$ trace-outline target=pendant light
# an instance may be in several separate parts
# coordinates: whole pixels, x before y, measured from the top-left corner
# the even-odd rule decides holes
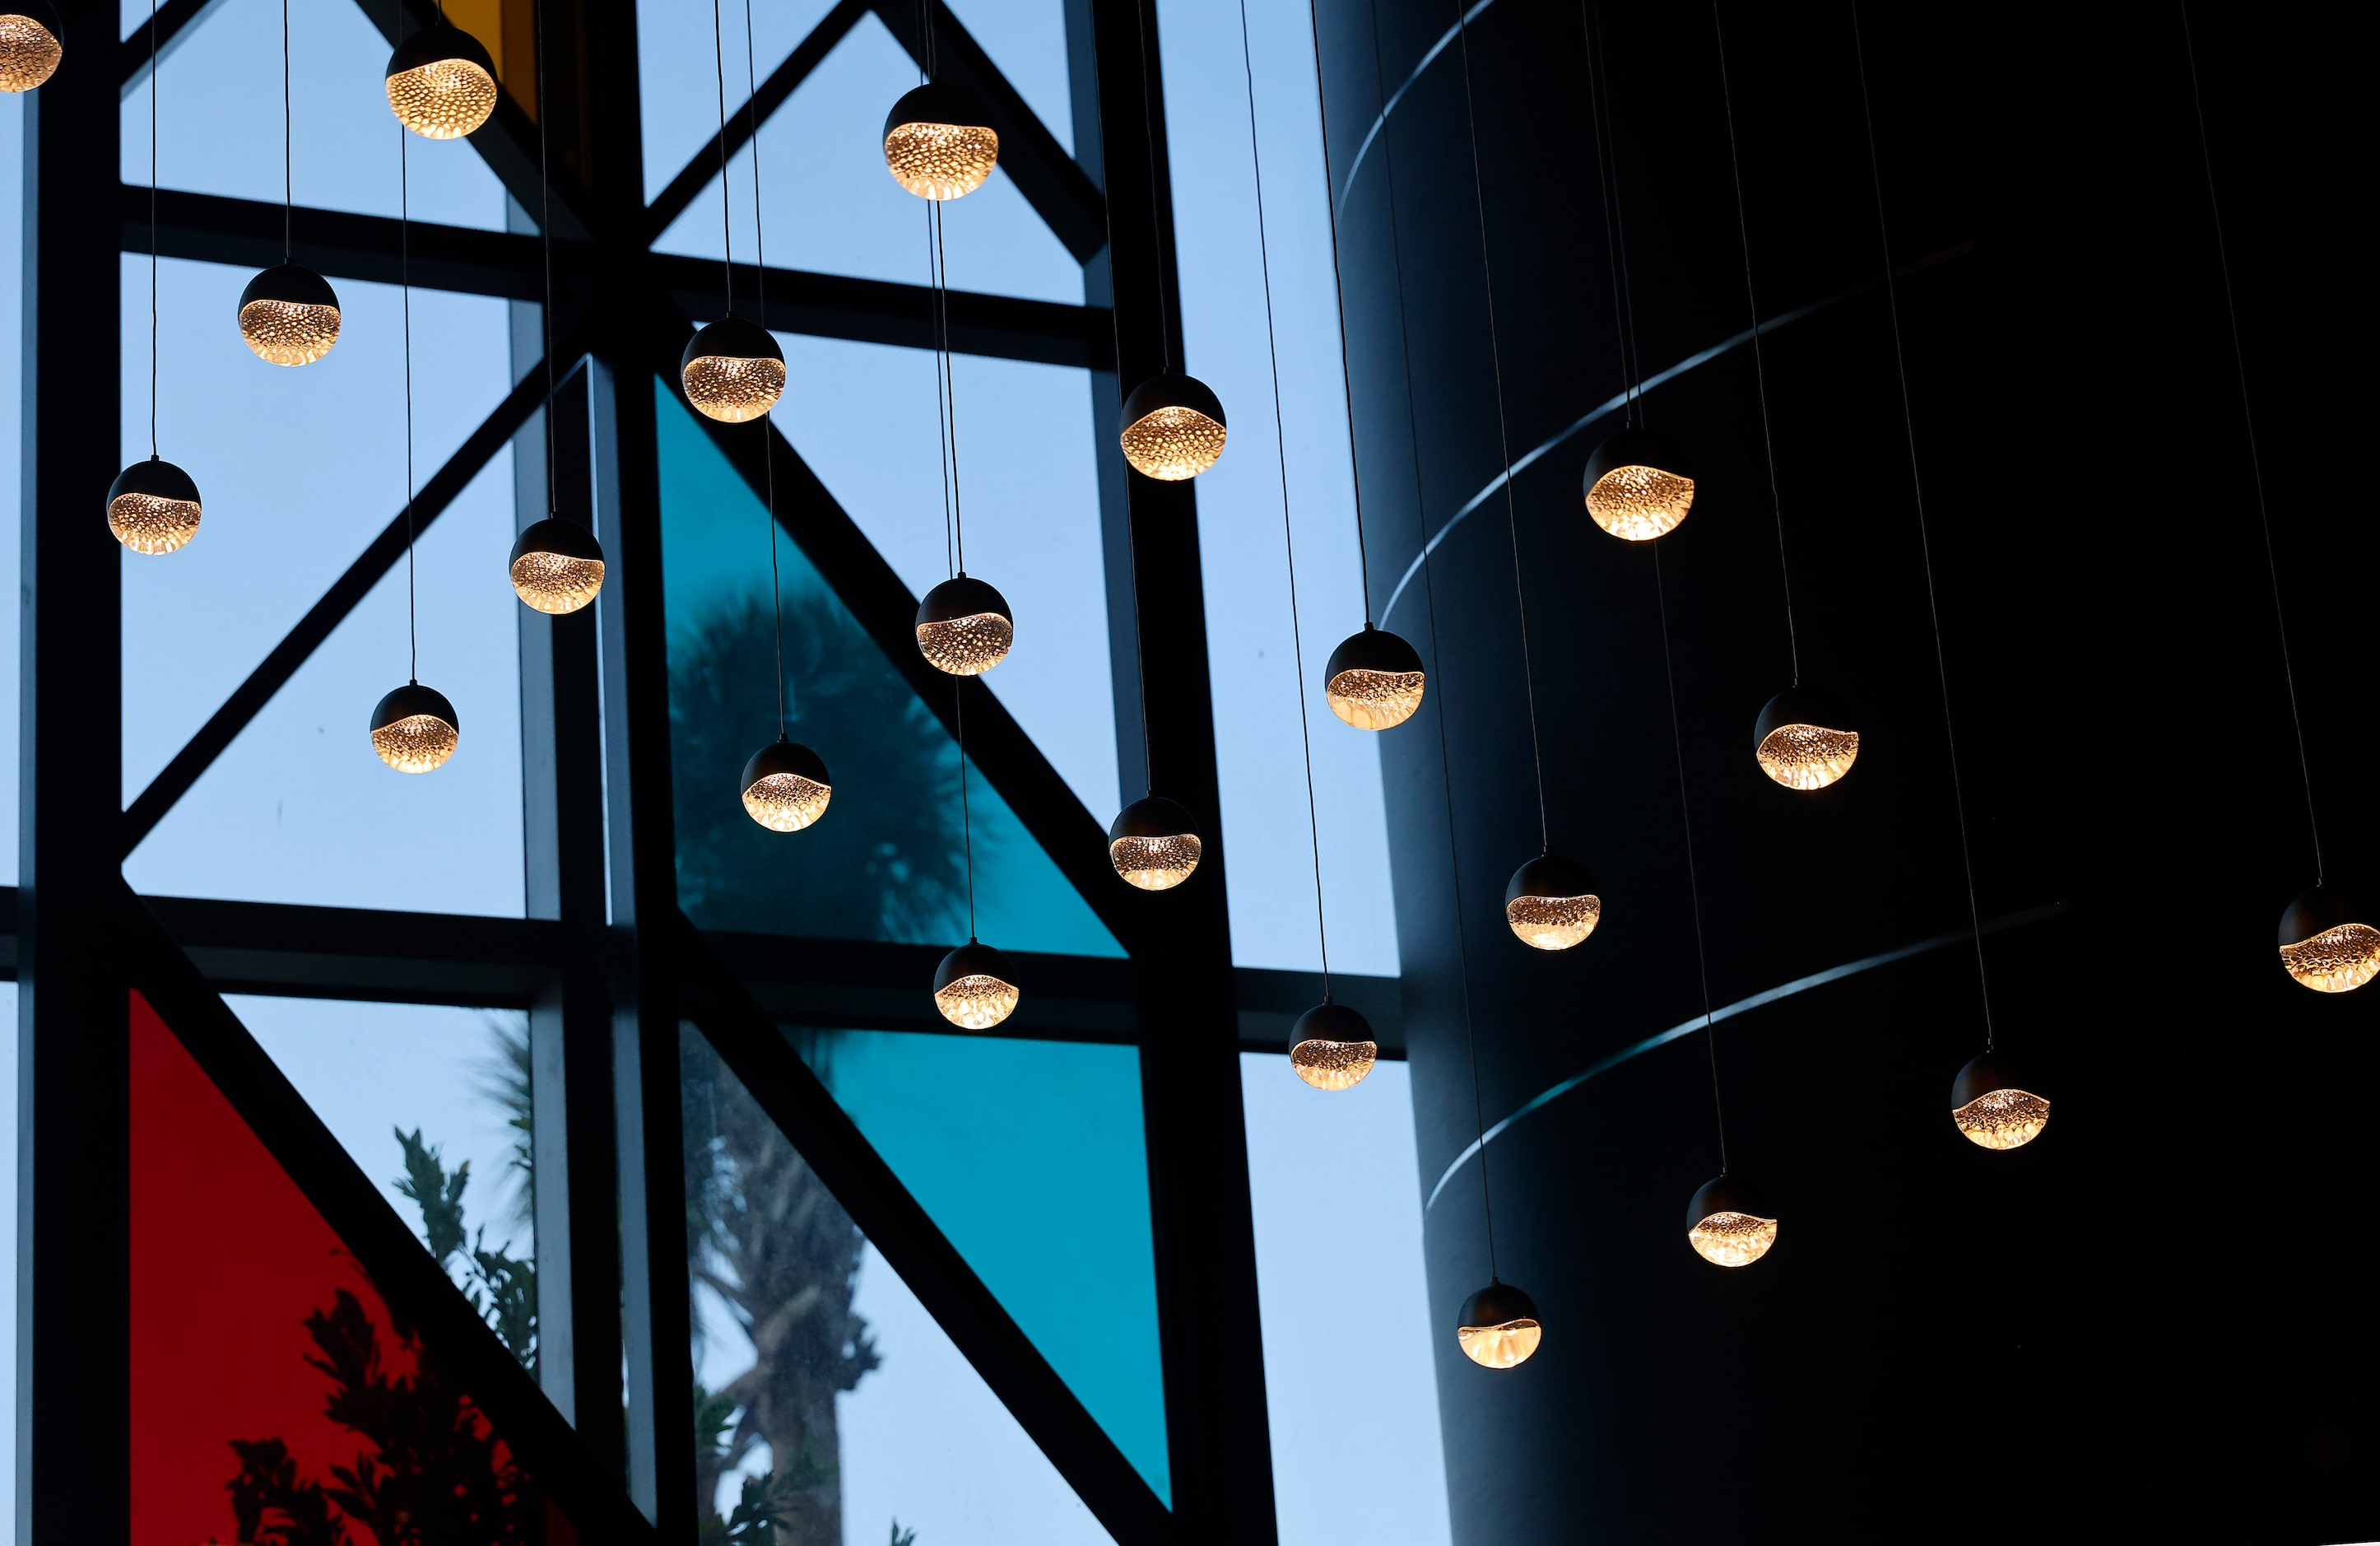
[[[1985,1055],[1968,1065],[1991,1067],[1997,1038],[1989,998],[1988,981],[1947,669],[1930,552],[1930,531],[1925,510],[1920,460],[1914,438],[1913,418],[1898,306],[1897,291],[1864,57],[1864,46],[1857,3],[1853,0],[1851,14],[1864,128],[1870,154],[1871,179],[1877,216],[1881,256],[1912,479],[1912,501],[1921,541],[1921,559],[1925,581],[1951,779],[1951,785],[1977,968],[1978,992],[1985,1036]],[[2048,1102],[2034,1091],[2022,1092],[2041,1102],[2040,1116],[2046,1121]],[[1976,1138],[1986,1147],[2014,1147],[2034,1136],[2030,1132],[2014,1143],[1994,1144]],[[1954,1114],[1968,1103],[1954,1094]],[[1958,1124],[1972,1138],[1975,1135],[1962,1119]]]
[[[2380,970],[2380,931],[2358,920],[2348,896],[2336,890],[2325,891],[2319,886],[2298,896],[2283,913],[2279,930],[2279,953],[2284,968],[2294,980],[2314,991],[2334,993],[2349,992],[2369,983]]]
[[[493,61],[476,38],[447,21],[442,0],[434,24],[398,43],[386,64],[384,85],[390,106],[400,123],[409,131],[434,140],[453,140],[470,134],[484,125],[497,105],[498,90]],[[402,30],[403,16],[400,9],[397,28]]]
[[[1761,1260],[1777,1242],[1779,1225],[1775,1210],[1756,1185],[1724,1173],[1697,1189],[1688,1210],[1688,1239],[1694,1251],[1706,1260],[1721,1267],[1745,1267]]]
[[[1600,921],[1601,905],[1594,877],[1585,866],[1556,853],[1547,852],[1519,867],[1509,881],[1504,911],[1512,931],[1522,943],[1544,951],[1564,951],[1586,941]]]
[[[1109,853],[1113,869],[1127,883],[1145,891],[1171,890],[1191,878],[1202,857],[1202,844],[1187,810],[1175,801],[1151,795],[1124,807],[1109,828]]]
[[[409,214],[409,146],[400,131],[400,279],[406,416],[406,484],[408,649],[411,664],[407,684],[386,694],[374,707],[369,730],[375,753],[388,767],[406,773],[425,773],[440,768],[449,761],[459,745],[459,718],[450,701],[442,694],[420,684],[418,676],[418,612],[416,604],[417,544],[414,519],[413,422],[410,360]]]
[[[888,114],[883,129],[882,148],[887,169],[903,189],[916,196],[939,201],[959,199],[981,187],[997,164],[1000,140],[978,101],[957,87],[930,79],[901,96]],[[933,63],[930,19],[926,29],[929,75]]]
[[[1288,1050],[1292,1069],[1301,1081],[1320,1091],[1342,1091],[1361,1083],[1375,1067],[1378,1053],[1377,1037],[1361,1013],[1329,998],[1327,985],[1324,1002],[1303,1014],[1294,1024]]]
[[[964,702],[967,684],[963,680],[953,683],[955,734],[958,754],[969,925],[968,943],[945,956],[934,975],[932,990],[937,1011],[949,1022],[965,1029],[980,1030],[997,1027],[1012,1015],[1022,998],[1016,974],[1004,953],[980,943],[977,931],[967,761],[964,738]]]
[[[1135,11],[1139,27],[1141,89],[1152,224],[1152,269],[1156,281],[1162,370],[1136,385],[1122,403],[1120,442],[1127,464],[1145,476],[1163,481],[1188,481],[1212,468],[1225,450],[1227,432],[1223,409],[1215,393],[1198,379],[1175,371],[1171,355],[1173,323],[1165,300],[1166,244],[1155,152],[1156,129],[1148,55],[1146,14]]]
[[[1951,1117],[1960,1131],[1978,1147],[1995,1150],[2020,1148],[2040,1136],[2050,1115],[2050,1102],[2033,1091],[2006,1061],[1988,1052],[1967,1062],[1953,1080]]]
[[[1359,730],[1383,731],[1405,723],[1420,709],[1427,685],[1421,659],[1411,644],[1394,633],[1376,627],[1368,619],[1363,630],[1342,642],[1332,652],[1326,664],[1325,700],[1340,720]]]
[[[681,355],[681,384],[689,403],[708,418],[725,423],[743,423],[762,418],[773,408],[786,383],[786,369],[782,348],[769,329],[734,315],[732,216],[724,118],[723,45],[718,0],[713,0],[714,39],[722,219],[725,316],[697,330]]]
[[[110,530],[119,542],[132,552],[151,556],[172,553],[196,537],[201,516],[201,499],[194,481],[180,468],[157,456],[159,328],[156,192],[158,90],[161,83],[154,0],[151,23],[151,170],[150,212],[152,259],[151,457],[124,468],[108,490],[106,509]]]
[[[338,341],[342,316],[334,291],[320,274],[295,262],[292,226],[294,206],[288,0],[282,0],[285,131],[285,262],[259,273],[241,292],[236,317],[244,342],[261,360],[285,367],[300,367],[322,359]]]
[[[19,94],[38,88],[54,76],[63,57],[63,25],[50,0],[0,0],[0,92]]]
[[[548,495],[548,514],[521,531],[508,557],[508,578],[519,600],[533,610],[551,615],[568,615],[595,602],[604,580],[607,566],[600,541],[589,526],[563,519],[559,514],[554,419],[557,372],[552,331],[552,222],[547,134],[542,104],[538,116],[540,185],[540,229],[544,297],[540,318],[548,387],[541,415],[545,430],[545,480]],[[546,101],[541,2],[535,10],[537,89],[540,104]]]
[[[1475,1363],[1489,1369],[1507,1369],[1524,1362],[1539,1348],[1543,1333],[1537,1308],[1524,1292],[1493,1280],[1488,1286],[1473,1294],[1463,1306],[1458,1321],[1457,1339],[1462,1351]]]

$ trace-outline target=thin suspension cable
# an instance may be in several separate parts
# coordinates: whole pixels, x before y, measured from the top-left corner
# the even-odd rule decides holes
[[[764,483],[771,584],[771,603],[775,653],[775,678],[781,741],[789,737],[777,523],[774,515],[773,484],[773,406],[763,420]],[[756,232],[756,302],[765,326],[765,236],[762,209],[755,54],[751,0],[743,0],[747,46],[748,140],[752,157],[753,206]]]
[[[292,226],[294,205],[294,184],[292,169],[292,127],[289,8],[288,0],[282,0],[282,44],[284,74],[285,140],[285,263],[292,262],[294,255]],[[152,76],[155,67],[152,56]]]
[[[556,383],[552,336],[553,287],[550,175],[549,170],[547,118],[550,107],[546,92],[544,33],[542,19],[543,0],[538,0],[533,16],[536,55],[536,82],[540,180],[540,228],[544,294],[541,320],[542,345],[548,379],[547,399],[541,410],[545,432],[546,478],[550,518],[558,515],[556,441],[554,422]]]
[[[1286,466],[1285,434],[1278,373],[1278,359],[1262,175],[1246,0],[1239,2],[1256,207],[1259,228],[1260,268],[1262,273],[1272,400],[1276,422],[1276,446],[1282,497],[1284,540],[1293,627],[1293,661],[1308,807],[1324,1002],[1330,1000],[1327,927],[1318,834],[1318,810],[1314,781],[1294,564],[1293,534]]]
[[[727,145],[724,126],[723,28],[719,0],[712,0],[714,29],[714,62],[717,96],[718,142],[721,172],[722,234],[724,246],[722,264],[724,270],[726,315],[734,315],[732,219]]]
[[[1171,348],[1172,324],[1166,302],[1165,277],[1165,245],[1156,155],[1155,91],[1148,65],[1148,12],[1157,0],[1134,0],[1138,31],[1140,78],[1152,227],[1152,268],[1157,288],[1157,314],[1164,370],[1170,373],[1172,366]]]
[[[941,201],[930,201],[938,275],[937,290],[941,318],[941,368],[947,404],[947,430],[949,440],[952,523],[958,573],[965,574],[963,493],[956,426],[954,373],[948,310],[947,260]]]
[[[1766,390],[1759,308],[1757,304],[1739,151],[1719,1],[1713,0],[1713,16],[1730,154],[1730,162],[1752,329],[1752,349],[1777,534],[1780,580],[1784,602],[1793,687],[1799,684],[1798,637],[1793,615],[1781,502]]]
[[[1325,198],[1334,283],[1332,296],[1340,346],[1342,394],[1348,427],[1348,446],[1361,584],[1366,629],[1373,627],[1374,615],[1368,575],[1368,556],[1363,534],[1363,498],[1360,469],[1354,441],[1354,421],[1346,322],[1344,312],[1335,201]],[[1318,21],[1313,6],[1309,5],[1309,28],[1314,52],[1318,117],[1326,187],[1330,181],[1330,164],[1327,104],[1320,59]]]
[[[946,576],[955,576],[956,566],[952,523],[952,491],[947,424],[948,411],[942,366],[942,314],[939,299],[941,288],[941,273],[934,237],[934,202],[926,200],[925,225],[929,279],[929,319],[934,350],[932,371],[937,397],[937,442],[941,475],[941,521],[944,530],[946,555]]]
[[[1660,543],[1653,543],[1659,617],[1681,801],[1682,824],[1684,834],[1699,977],[1722,1175],[1729,1168],[1723,1112],[1703,921],[1699,901],[1698,874],[1692,832],[1690,806],[1661,563]]]
[[[2242,414],[2257,501],[2258,514],[2276,611],[2277,630],[2297,747],[2319,889],[2324,878],[2324,864],[2309,759],[2294,675],[2278,569],[2254,423],[2241,335],[2205,119],[2192,32],[2185,2],[2179,4],[2200,140],[2240,388]]]
[[[1490,256],[1467,41],[1467,25],[1463,0],[1455,1],[1466,111],[1466,122],[1473,171],[1491,354],[1491,374],[1495,388],[1505,501],[1524,666],[1524,686],[1541,831],[1541,852],[1550,853],[1549,822],[1545,789],[1541,744],[1534,700],[1534,682],[1508,429]]]
[[[1961,773],[1955,741],[1951,700],[1923,495],[1922,482],[1884,198],[1857,1],[1852,0],[1851,11],[1864,118],[1868,144],[1898,379],[1912,469],[1912,492],[1917,518],[1942,702],[1962,863],[1977,961],[1979,990],[1985,1026],[1987,1053],[1995,1048],[1994,1026]]]
[[[969,940],[972,943],[977,938],[976,895],[972,857],[971,817],[968,792],[968,765],[964,738],[964,707],[965,688],[968,677],[954,677],[955,733],[960,775],[969,922]]]
[[[402,299],[406,440],[406,491],[409,680],[418,682],[418,629],[416,576],[418,563],[414,515],[414,433],[410,341],[409,231],[409,133],[400,122],[400,284]]]
[[[1604,46],[1593,51],[1592,61],[1602,102],[1604,136],[1608,139],[1612,189],[1611,212],[1619,259],[1618,268],[1627,343],[1623,357],[1630,380],[1628,421],[1641,428],[1645,422],[1641,355],[1637,338],[1624,225],[1624,201],[1620,186],[1617,138],[1612,117],[1612,100],[1608,73],[1609,37],[1600,25],[1599,3],[1593,6],[1597,34],[1603,39]]]
[[[1623,309],[1611,172],[1606,166],[1608,135],[1596,61],[1599,52],[1590,22],[1586,0],[1581,0],[1580,11],[1584,49],[1588,56],[1586,75],[1590,99],[1590,122],[1595,135],[1597,164],[1606,223],[1608,269],[1612,291],[1615,350],[1621,364],[1623,424],[1633,423],[1633,370],[1630,359],[1628,325]]]
[[[150,421],[152,460],[158,459],[159,335],[157,205],[159,90],[161,69],[158,41],[156,0],[152,0],[150,30],[152,51],[150,77],[152,102],[150,132],[151,186],[149,192],[151,249],[152,354]]]

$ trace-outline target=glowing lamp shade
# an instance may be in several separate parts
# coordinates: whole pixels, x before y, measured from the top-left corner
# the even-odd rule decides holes
[[[1755,757],[1763,772],[1774,782],[1791,790],[1811,791],[1827,787],[1847,775],[1858,755],[1860,738],[1846,711],[1830,698],[1815,690],[1797,687],[1777,695],[1766,704],[1755,722]]]
[[[149,555],[170,554],[188,544],[197,535],[201,517],[200,494],[193,480],[179,466],[153,457],[126,467],[108,490],[107,517],[111,530],[120,543],[134,553]]]
[[[987,123],[983,110],[969,94],[953,86],[929,82],[901,96],[888,115],[883,130],[883,152],[888,170],[899,185],[913,195],[940,201],[957,199],[981,187],[998,163],[999,136]]]
[[[1606,439],[1589,456],[1584,478],[1585,504],[1591,517],[1605,530],[1626,541],[1647,541],[1666,534],[1686,519],[1694,497],[1695,481],[1680,448],[1665,437],[1645,430],[1625,429]]]
[[[239,298],[237,318],[242,337],[253,353],[268,363],[297,368],[319,360],[330,352],[340,335],[341,313],[334,291],[321,275],[298,264],[284,264],[261,271],[249,282]]]
[[[1009,605],[998,590],[986,582],[962,575],[935,586],[921,602],[916,615],[916,634],[922,655],[939,670],[959,676],[979,676],[1001,663],[1014,644],[1014,630]]]
[[[1758,1187],[1739,1177],[1724,1175],[1705,1184],[1690,1202],[1688,1237],[1692,1248],[1706,1260],[1722,1267],[1744,1267],[1759,1260],[1776,1244],[1779,1223],[1772,1206]]]
[[[1382,731],[1403,724],[1419,710],[1425,692],[1425,676],[1419,654],[1401,637],[1367,625],[1363,631],[1346,639],[1332,652],[1326,665],[1325,696],[1336,717],[1359,730]]]
[[[1144,891],[1164,891],[1182,884],[1196,870],[1203,850],[1188,810],[1172,800],[1152,796],[1124,807],[1109,829],[1111,860],[1121,879]]]
[[[493,113],[498,94],[494,66],[485,48],[468,32],[442,21],[400,42],[387,63],[384,85],[391,108],[407,129],[435,141],[461,138],[480,128]]]
[[[1560,855],[1547,853],[1519,867],[1509,881],[1505,907],[1507,921],[1516,938],[1533,948],[1548,951],[1567,950],[1587,940],[1600,920],[1600,902],[1592,873],[1584,866]]]
[[[2339,993],[2360,988],[2380,974],[2380,930],[2353,917],[2350,899],[2343,893],[2319,887],[2298,897],[2284,913],[2279,929],[2279,953],[2284,968],[2298,983],[2320,992]]]
[[[682,383],[689,402],[705,416],[722,422],[740,423],[761,418],[774,407],[785,384],[786,373],[783,350],[771,332],[750,322],[731,317],[703,326],[687,343],[681,359]]]
[[[2026,1146],[2042,1133],[2049,1117],[2050,1102],[2029,1089],[2002,1059],[1987,1053],[1966,1063],[1954,1080],[1951,1115],[1961,1133],[1979,1147],[1998,1151]]]
[[[0,92],[21,93],[40,87],[54,75],[63,57],[63,26],[49,0],[0,0]]]
[[[742,805],[755,822],[773,832],[797,833],[816,823],[826,813],[832,795],[831,778],[823,761],[813,750],[783,736],[761,749],[746,762],[740,781]]]
[[[1471,1296],[1462,1307],[1456,1334],[1460,1348],[1473,1362],[1492,1369],[1510,1369],[1527,1360],[1540,1347],[1543,1330],[1536,1307],[1524,1292],[1493,1280],[1490,1284]]]
[[[592,603],[600,592],[606,570],[602,549],[594,533],[584,526],[556,517],[546,517],[525,529],[512,548],[508,562],[509,579],[520,602],[541,613],[559,615],[575,612]]]
[[[1187,375],[1162,373],[1146,380],[1124,399],[1120,443],[1128,464],[1144,475],[1160,481],[1177,481],[1195,478],[1216,465],[1225,447],[1227,425],[1219,397],[1202,383]]]
[[[1297,1077],[1312,1088],[1327,1091],[1345,1090],[1362,1082],[1373,1069],[1378,1054],[1377,1040],[1367,1022],[1355,1009],[1328,1000],[1301,1016],[1293,1028],[1290,1047],[1291,1065]]]
[[[371,717],[370,735],[374,750],[386,765],[403,773],[426,773],[442,766],[454,755],[459,741],[459,720],[452,705],[443,695],[415,681],[388,693],[378,703]]]
[[[1021,997],[1013,968],[1003,954],[971,938],[968,943],[952,951],[942,960],[934,977],[933,992],[937,1009],[948,1022],[965,1029],[981,1030],[1000,1025],[1015,1010]]]

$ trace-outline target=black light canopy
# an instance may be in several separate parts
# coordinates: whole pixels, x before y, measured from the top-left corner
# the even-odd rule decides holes
[[[1590,454],[1584,475],[1585,502],[1596,523],[1613,535],[1630,541],[1649,541],[1674,530],[1689,514],[1695,491],[1695,475],[1682,448],[1669,437],[1646,429],[1626,428],[1609,436]]]
[[[1121,878],[1137,888],[1148,891],[1169,890],[1187,880],[1198,865],[1204,849],[1189,811],[1175,801],[1153,795],[1124,807],[1109,828],[1109,850],[1112,865]]]
[[[963,573],[932,588],[921,601],[916,615],[916,634],[921,652],[938,669],[954,676],[978,676],[999,665],[1012,648],[1014,635],[1013,615],[1005,599],[992,585]]]
[[[197,534],[202,513],[200,491],[184,469],[153,456],[127,466],[109,487],[106,514],[111,530],[122,545],[134,552],[151,556],[171,553],[187,544]]]
[[[1418,711],[1427,685],[1422,661],[1411,644],[1398,635],[1369,625],[1337,647],[1327,660],[1325,677],[1326,698],[1335,715],[1357,729],[1379,731],[1402,724]]]
[[[1462,1351],[1475,1362],[1488,1369],[1510,1369],[1527,1360],[1542,1343],[1542,1322],[1537,1308],[1524,1291],[1493,1279],[1489,1284],[1467,1297],[1458,1316],[1457,1339]]]
[[[1168,371],[1146,379],[1126,396],[1122,409],[1120,441],[1128,464],[1144,475],[1161,481],[1176,481],[1193,479],[1214,466],[1225,448],[1227,430],[1222,404],[1211,389],[1193,376]]]
[[[1570,949],[1591,936],[1600,919],[1600,902],[1595,879],[1585,865],[1550,851],[1524,863],[1515,870],[1508,884],[1505,910],[1508,924],[1516,937],[1536,949],[1552,951]]]
[[[1363,1015],[1351,1007],[1327,999],[1300,1016],[1293,1028],[1289,1049],[1292,1067],[1301,1080],[1318,1090],[1334,1091],[1354,1088],[1372,1072],[1378,1054],[1377,1038]]]
[[[471,34],[442,19],[398,43],[386,66],[384,84],[391,109],[407,128],[425,138],[441,140],[460,138],[480,128],[494,112],[498,94],[494,64],[484,46]]]
[[[998,163],[999,140],[979,103],[962,89],[939,81],[924,83],[899,97],[883,124],[882,149],[889,172],[907,192],[939,201],[960,198],[980,187]]]
[[[2278,934],[2279,953],[2285,968],[2296,982],[2318,992],[2336,993],[2361,988],[2380,972],[2380,930],[2358,918],[2352,898],[2341,889],[2319,885],[2295,898],[2282,915]]]
[[[1798,685],[1770,699],[1755,718],[1754,753],[1762,770],[1773,782],[1794,790],[1810,791],[1827,787],[1845,776],[1859,755],[1860,739],[1850,710],[1839,699],[1819,689]]]

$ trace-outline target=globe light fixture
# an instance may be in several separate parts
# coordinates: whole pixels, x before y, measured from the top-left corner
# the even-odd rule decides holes
[[[995,587],[963,574],[933,587],[920,603],[916,616],[916,634],[922,655],[938,669],[957,676],[979,676],[1001,663],[1013,646],[1014,630],[1009,605]]]
[[[2340,993],[2360,988],[2380,974],[2380,930],[2353,918],[2350,899],[2338,890],[2325,891],[2320,885],[2296,898],[2283,914],[2279,930],[2279,952],[2283,967],[2296,982],[2319,992]]]
[[[940,82],[927,82],[902,95],[888,115],[883,129],[883,152],[888,170],[899,185],[914,195],[939,201],[958,199],[982,186],[997,164],[1000,136],[986,123],[984,111],[966,91]]]
[[[816,823],[826,813],[832,796],[832,782],[824,762],[814,751],[781,734],[779,739],[763,747],[747,761],[741,776],[741,798],[745,809],[755,822],[775,833],[799,832]]]
[[[2000,1150],[2021,1148],[2041,1135],[2050,1115],[2050,1102],[2031,1091],[1996,1053],[1986,1053],[1966,1063],[1954,1080],[1951,1115],[1960,1131],[1979,1148]]]
[[[445,696],[413,680],[382,697],[371,716],[370,734],[374,750],[387,766],[405,773],[425,773],[443,766],[455,751],[459,741],[459,719]]]
[[[1147,891],[1164,891],[1182,884],[1195,871],[1203,850],[1189,812],[1177,802],[1152,795],[1123,808],[1109,829],[1111,861],[1120,877],[1133,886]]]
[[[1121,444],[1128,464],[1142,474],[1160,481],[1175,481],[1191,480],[1213,467],[1224,450],[1227,434],[1223,408],[1214,393],[1196,378],[1167,371],[1145,380],[1126,397],[1122,411]]]
[[[182,469],[153,456],[122,470],[108,490],[107,518],[112,532],[122,545],[135,553],[149,555],[169,554],[188,544],[197,535],[201,517],[201,500],[194,481]]]
[[[1585,505],[1592,518],[1605,530],[1626,541],[1647,541],[1669,533],[1688,517],[1696,484],[1682,453],[1671,441],[1650,431],[1631,428],[1619,431],[1597,446],[1588,459],[1584,477]]]
[[[1411,645],[1398,636],[1367,624],[1363,631],[1344,640],[1331,654],[1326,665],[1326,698],[1334,713],[1346,724],[1362,730],[1382,731],[1402,724],[1418,712],[1426,687],[1422,661]]]
[[[447,140],[468,135],[481,127],[494,112],[498,92],[494,66],[485,48],[470,34],[442,20],[401,42],[390,55],[385,73],[385,90],[392,110],[407,129],[430,140]]]
[[[534,610],[550,615],[567,615],[590,604],[601,591],[606,570],[602,549],[594,533],[583,525],[550,516],[525,528],[514,545],[508,561],[510,581],[519,600]]]
[[[0,92],[20,93],[39,88],[54,75],[63,57],[63,26],[50,0],[0,0]]]
[[[1827,787],[1847,775],[1858,755],[1860,736],[1848,727],[1851,716],[1837,701],[1815,689],[1795,687],[1770,699],[1755,721],[1755,755],[1760,768],[1772,781],[1787,788],[1808,792]]]
[[[1695,1252],[1712,1264],[1730,1268],[1747,1266],[1762,1259],[1776,1243],[1779,1223],[1772,1206],[1758,1187],[1742,1178],[1723,1174],[1699,1187],[1690,1203],[1688,1238]]]
[[[271,364],[297,368],[318,360],[329,353],[340,336],[341,312],[334,291],[321,275],[300,265],[286,263],[260,272],[240,294],[237,316],[241,336],[254,354]]]
[[[1301,1016],[1293,1028],[1290,1047],[1291,1066],[1300,1079],[1318,1090],[1335,1091],[1348,1090],[1362,1082],[1374,1067],[1378,1052],[1377,1039],[1364,1016],[1351,1007],[1327,1000]]]
[[[1461,1350],[1476,1364],[1492,1369],[1510,1369],[1527,1360],[1540,1347],[1543,1331],[1536,1308],[1527,1295],[1517,1288],[1492,1280],[1488,1285],[1471,1296],[1462,1307],[1456,1335]]]
[[[1513,934],[1525,944],[1545,951],[1565,951],[1587,940],[1599,921],[1601,905],[1591,872],[1583,865],[1550,851],[1521,866],[1510,879],[1504,912]]]
[[[689,402],[707,417],[722,422],[741,423],[760,418],[773,408],[784,386],[787,372],[781,347],[767,328],[732,316],[701,327],[686,346],[681,361],[682,383]]]
[[[937,1010],[952,1024],[969,1030],[986,1029],[1001,1024],[1015,1010],[1021,997],[1013,968],[1004,954],[972,938],[967,943],[950,952],[940,964],[932,985]]]

